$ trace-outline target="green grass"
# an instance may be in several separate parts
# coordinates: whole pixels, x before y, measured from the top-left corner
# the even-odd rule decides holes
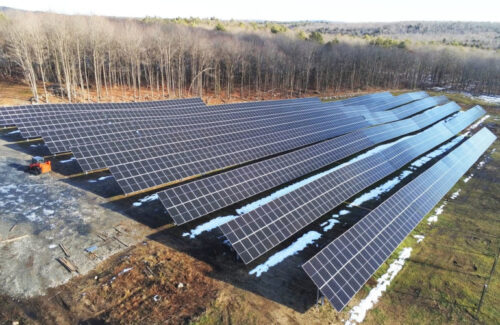
[[[402,247],[413,247],[412,255],[374,309],[369,312],[366,320],[366,324],[395,323],[413,324],[472,323],[496,324],[500,318],[500,284],[498,264],[491,277],[480,311],[478,307],[484,287],[490,277],[495,259],[498,255],[500,247],[500,221],[498,212],[500,199],[500,181],[498,175],[500,164],[500,144],[498,140],[486,151],[491,157],[485,166],[479,170],[474,166],[466,175],[473,173],[473,177],[466,183],[460,180],[447,196],[461,188],[460,194],[456,200],[449,200],[437,223],[429,226],[425,220],[431,215],[425,217],[419,225],[392,255],[390,259],[377,272],[375,277],[382,275],[393,260],[398,257],[399,251]],[[491,117],[485,122],[491,131],[498,132],[498,107],[490,105],[486,107]],[[455,100],[465,108],[482,103],[457,94],[447,95],[451,100]],[[413,238],[414,233],[426,235],[424,241],[417,244]],[[491,155],[492,148],[496,148],[495,152]]]

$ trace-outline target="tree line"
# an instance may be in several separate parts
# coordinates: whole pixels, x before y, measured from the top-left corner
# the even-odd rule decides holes
[[[362,40],[322,42],[317,36],[305,37],[292,37],[288,34],[255,32],[230,32],[222,28],[207,29],[157,21],[89,16],[71,16],[46,13],[10,12],[0,18],[0,78],[23,81],[30,85],[34,101],[48,101],[56,85],[60,95],[71,101],[98,101],[108,96],[112,89],[132,92],[135,100],[208,95],[225,99],[237,96],[241,98],[278,96],[283,97],[294,97],[312,93],[325,94],[371,88],[423,88],[438,86],[479,93],[500,93],[500,57],[496,51],[446,46],[386,46]]]

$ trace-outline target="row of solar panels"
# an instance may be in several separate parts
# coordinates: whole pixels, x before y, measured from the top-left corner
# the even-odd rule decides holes
[[[17,125],[24,137],[42,136],[52,153],[72,151],[85,172],[108,167],[126,194],[172,181],[245,163],[249,164],[159,192],[160,199],[177,224],[182,224],[305,176],[383,142],[421,131],[371,155],[362,155],[330,171],[319,174],[310,182],[220,227],[244,262],[249,263],[286,240],[352,196],[387,176],[423,153],[448,140],[485,113],[479,106],[457,114],[460,108],[443,97],[429,97],[423,91],[394,97],[388,93],[379,93],[331,103],[322,103],[317,98],[221,105],[207,108],[199,99],[117,105],[101,104],[61,105],[0,109],[0,124]],[[361,278],[359,274],[347,279],[345,272],[331,268],[333,260],[319,254],[304,265],[304,270],[339,311],[354,294]],[[335,266],[351,271],[350,258],[339,263],[335,259]],[[489,131],[481,131],[477,137],[491,138]],[[370,262],[374,268],[385,260],[380,258]],[[355,249],[349,249],[350,254],[361,254],[357,244]],[[446,121],[438,122],[451,115]],[[397,245],[397,239],[390,242]]]

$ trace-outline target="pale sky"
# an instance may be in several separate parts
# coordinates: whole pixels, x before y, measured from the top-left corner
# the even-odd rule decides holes
[[[119,1],[99,0],[0,0],[0,6],[29,10],[48,11],[70,14],[92,14],[110,16],[135,17],[154,16],[167,18],[182,17],[196,17],[207,18],[212,16],[223,19],[292,21],[301,20],[321,20],[351,22],[378,22],[424,20],[451,21],[500,21],[500,0],[371,0],[345,0],[339,1],[329,0],[247,0],[243,1],[233,0],[126,0]]]

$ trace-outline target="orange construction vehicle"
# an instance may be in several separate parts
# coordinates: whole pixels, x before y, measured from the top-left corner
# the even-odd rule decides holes
[[[45,161],[44,157],[36,156],[32,158],[32,161],[28,168],[28,172],[29,172],[34,175],[39,175],[43,173],[46,173],[51,171],[51,161]]]

